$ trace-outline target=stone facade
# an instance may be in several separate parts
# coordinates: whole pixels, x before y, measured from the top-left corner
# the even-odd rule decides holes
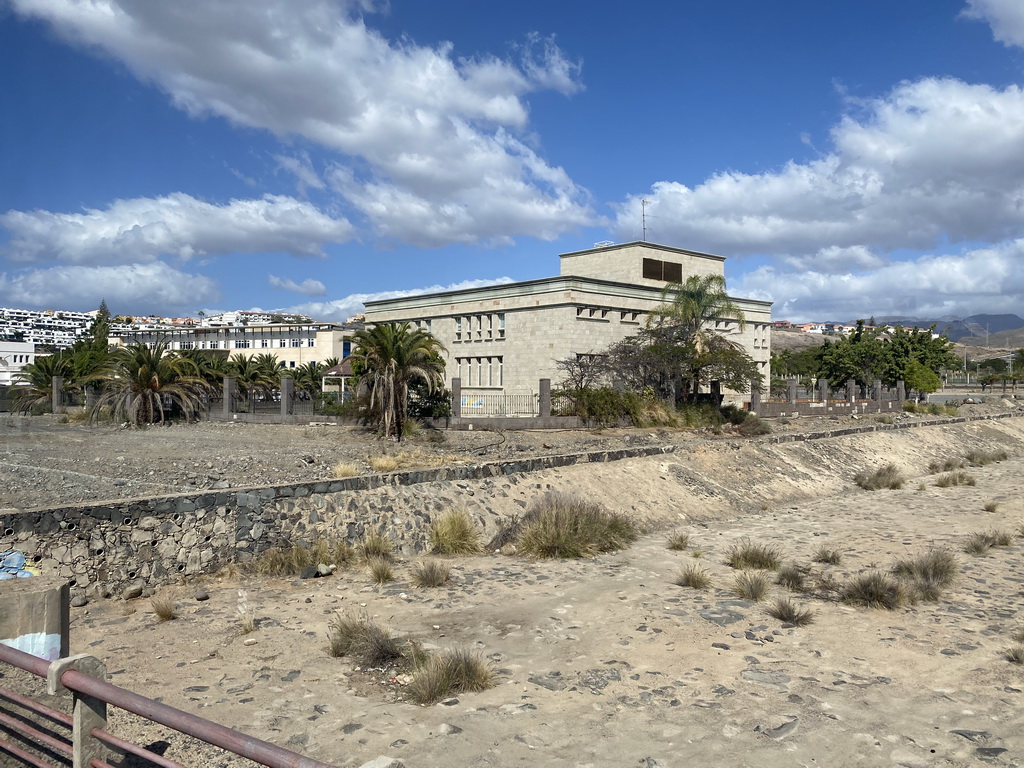
[[[668,281],[644,276],[656,271],[663,277],[686,279],[689,275],[724,274],[724,258],[647,243],[628,243],[561,255],[561,276],[524,282],[370,302],[366,304],[366,322],[409,321],[433,333],[445,346],[448,377],[461,379],[463,393],[526,393],[535,391],[537,380],[547,378],[557,385],[561,377],[556,362],[578,354],[599,353],[642,328],[650,311],[662,303],[661,292]],[[715,322],[716,330],[742,346],[769,379],[771,303],[733,298],[745,315],[746,325],[742,332],[735,321],[723,320]]]

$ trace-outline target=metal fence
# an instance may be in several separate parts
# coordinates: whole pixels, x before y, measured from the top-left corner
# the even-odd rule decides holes
[[[105,681],[105,671],[99,661],[87,656],[76,656],[51,663],[0,643],[0,661],[47,680],[48,693],[54,694],[65,688],[73,694],[72,715],[58,711],[8,689],[0,686],[0,750],[16,760],[18,764],[46,768],[71,765],[92,768],[115,768],[106,759],[108,751],[118,754],[118,760],[132,756],[141,759],[142,764],[171,768],[187,768],[181,764],[107,732],[106,707],[110,705],[270,768],[336,768],[329,765],[118,687]]]
[[[509,394],[462,394],[461,399],[461,417],[487,416],[489,417],[500,416],[530,417],[539,415],[539,396],[535,393]]]

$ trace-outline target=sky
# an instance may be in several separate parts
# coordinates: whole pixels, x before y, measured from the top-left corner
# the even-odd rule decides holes
[[[325,321],[344,321],[370,299],[557,275],[560,253],[640,239],[724,256],[730,295],[772,301],[775,319],[848,321],[873,315],[931,318],[1024,311],[1024,3],[1019,0],[650,0],[642,4],[586,0],[445,0],[174,0],[0,0],[0,306],[85,311],[105,300],[113,314],[193,315],[235,308],[300,312]]]

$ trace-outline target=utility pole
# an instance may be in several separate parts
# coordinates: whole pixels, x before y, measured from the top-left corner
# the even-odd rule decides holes
[[[646,216],[646,207],[650,204],[648,200],[641,198],[642,216],[642,222],[643,240],[645,243],[647,239]]]

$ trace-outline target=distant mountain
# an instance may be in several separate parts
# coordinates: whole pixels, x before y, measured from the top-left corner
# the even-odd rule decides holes
[[[935,323],[937,331],[946,333],[951,341],[959,341],[965,338],[985,338],[986,334],[991,335],[1002,332],[1024,329],[1024,319],[1014,314],[1003,314],[997,315],[980,314],[962,318],[946,317],[934,319],[911,318],[903,316],[875,317],[876,324],[902,325],[906,327],[913,326],[924,328]]]

